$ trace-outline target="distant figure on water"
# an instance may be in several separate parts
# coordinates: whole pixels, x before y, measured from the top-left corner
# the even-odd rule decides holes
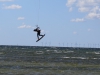
[[[35,42],[38,42],[41,38],[45,36],[45,34],[43,35],[41,35],[41,31],[39,26],[38,28],[38,25],[36,26],[37,28],[33,30],[36,32],[37,32],[37,36],[38,40]],[[42,36],[40,39],[39,36]]]

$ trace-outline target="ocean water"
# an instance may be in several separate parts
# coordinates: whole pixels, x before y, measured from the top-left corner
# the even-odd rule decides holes
[[[100,49],[98,48],[82,48],[64,47],[46,47],[22,46],[0,46],[0,75],[100,75]]]

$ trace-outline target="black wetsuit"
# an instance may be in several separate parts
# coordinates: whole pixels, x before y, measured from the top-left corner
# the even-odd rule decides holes
[[[38,26],[37,28],[33,30],[38,33],[37,34],[38,40],[39,38],[39,36],[43,36],[45,35],[41,35],[41,30],[39,28]]]
[[[37,33],[37,35],[40,35],[41,30],[38,30]]]
[[[33,30],[36,32],[37,32],[37,36],[42,36],[40,35],[41,31],[38,26],[37,28]]]

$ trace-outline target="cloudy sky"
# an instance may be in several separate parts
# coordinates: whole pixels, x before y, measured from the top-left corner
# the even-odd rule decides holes
[[[89,47],[100,47],[99,45],[100,43],[100,0],[0,0],[0,45],[20,45],[39,46],[43,45],[58,46],[79,46],[84,47],[82,46]],[[41,30],[42,30],[42,34],[46,34],[46,36],[41,40],[37,43],[36,42],[37,39],[36,34],[33,30],[36,26],[36,25],[40,26]]]

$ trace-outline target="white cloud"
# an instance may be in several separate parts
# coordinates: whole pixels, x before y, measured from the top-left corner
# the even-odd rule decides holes
[[[75,6],[80,13],[86,12],[86,14],[87,15],[83,16],[86,20],[87,18],[94,19],[95,18],[100,19],[100,0],[67,0],[66,6],[69,8],[70,11],[71,9],[72,8],[74,7],[75,9]]]
[[[0,2],[9,2],[14,0],[0,0]]]
[[[65,4],[69,7],[73,5],[76,1],[77,0],[68,0],[67,4]]]
[[[75,32],[74,30],[73,34],[77,34],[76,30]]]
[[[77,0],[77,6],[80,7],[86,7],[98,5],[98,0]]]
[[[80,19],[81,18],[78,18],[70,20],[73,22],[83,22],[84,20],[84,18]]]
[[[45,32],[45,30],[41,30],[41,32]]]
[[[90,12],[92,13],[89,13],[86,17],[90,19],[99,18],[100,20],[100,13],[96,13]]]
[[[26,18],[22,17],[18,17],[18,20],[24,20]]]
[[[73,9],[71,6],[69,10],[71,12]]]
[[[13,4],[13,5],[8,6],[4,6],[4,9],[21,9],[22,7],[23,6]]]
[[[19,29],[22,28],[34,28],[32,26],[28,25],[27,25],[23,23],[22,25],[18,27]]]
[[[81,12],[88,12],[89,10],[89,8],[87,7],[80,7],[77,9]]]
[[[91,31],[90,27],[88,30],[89,31]]]
[[[49,33],[49,31],[45,30],[41,30],[41,32],[45,34]]]
[[[100,12],[100,7],[99,6],[95,6],[91,11],[92,12],[96,12],[94,13],[99,12]]]

